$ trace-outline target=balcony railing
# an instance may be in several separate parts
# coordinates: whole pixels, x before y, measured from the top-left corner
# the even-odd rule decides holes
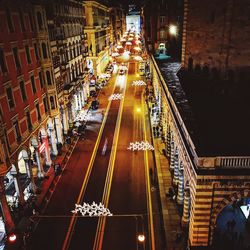
[[[218,161],[219,165],[219,166],[224,167],[250,167],[250,157],[219,157]]]
[[[195,157],[195,159],[194,160],[196,165],[201,168],[231,168],[229,169],[238,168],[250,168],[250,157],[238,156],[223,156],[219,157]]]

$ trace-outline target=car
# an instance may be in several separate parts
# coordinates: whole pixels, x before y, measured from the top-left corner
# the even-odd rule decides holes
[[[126,72],[122,69],[119,70],[119,75],[124,75],[125,73]]]
[[[97,100],[93,100],[91,104],[91,109],[93,110],[97,110],[99,107],[99,102]]]

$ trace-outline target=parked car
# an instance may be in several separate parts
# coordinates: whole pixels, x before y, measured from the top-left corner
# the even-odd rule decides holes
[[[93,110],[97,110],[99,107],[99,102],[97,100],[93,100],[91,104],[91,109]]]

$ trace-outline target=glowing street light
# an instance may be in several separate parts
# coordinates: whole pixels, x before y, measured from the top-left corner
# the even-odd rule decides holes
[[[13,243],[15,243],[17,239],[17,235],[14,233],[12,233],[7,237],[8,241],[8,242]]]
[[[137,238],[140,243],[143,243],[145,240],[145,235],[141,234],[139,234]]]
[[[177,26],[175,25],[170,25],[169,28],[169,32],[170,34],[175,36],[176,34],[177,36]]]

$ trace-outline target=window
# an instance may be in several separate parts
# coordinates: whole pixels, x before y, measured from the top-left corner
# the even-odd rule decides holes
[[[33,18],[31,13],[29,13],[29,19],[31,31],[35,30],[34,29],[33,22]]]
[[[44,86],[44,82],[43,79],[42,72],[39,72],[39,78],[41,90]]]
[[[21,31],[25,31],[25,27],[23,15],[22,11],[20,9],[19,13],[20,21]]]
[[[38,121],[42,120],[41,119],[41,116],[40,111],[39,104],[38,102],[35,106],[36,108]]]
[[[6,9],[6,12],[7,24],[10,32],[13,33],[14,31],[14,27],[12,21],[11,13],[10,13],[9,9]]]
[[[160,16],[160,24],[161,26],[165,24],[165,16]]]
[[[44,96],[43,101],[44,108],[46,115],[48,112],[48,107],[47,98],[45,97]]]
[[[14,100],[12,91],[11,87],[9,87],[7,89],[6,88],[7,96],[9,107],[10,109],[14,108],[15,104],[14,105]]]
[[[18,142],[21,140],[21,136],[19,126],[18,121],[14,121],[13,123],[13,127],[15,132],[16,138]]]
[[[14,47],[13,50],[14,59],[15,63],[17,69],[21,68],[19,57],[18,52],[18,48],[16,47]]]
[[[53,110],[55,109],[55,105],[53,96],[50,97],[50,103],[52,111]]]
[[[35,95],[36,92],[36,87],[35,80],[34,76],[31,76],[31,82],[32,90]]]
[[[42,43],[42,48],[43,58],[46,59],[48,58],[46,44],[44,43]]]
[[[163,30],[161,30],[160,33],[160,38],[163,39],[165,35],[165,31]]]
[[[20,88],[23,101],[26,101],[27,99],[26,90],[25,89],[25,85],[24,81],[21,81],[20,84]]]
[[[34,45],[35,55],[37,62],[39,59],[39,54],[37,44],[35,43]]]
[[[0,71],[2,71],[4,73],[8,72],[7,71],[7,69],[5,59],[4,53],[2,49],[0,49]]]
[[[29,131],[30,129],[31,131],[33,126],[32,125],[30,113],[31,112],[27,111],[26,114],[27,123]]]
[[[31,64],[31,59],[29,46],[27,45],[25,45],[26,56],[28,64]]]
[[[38,26],[39,30],[43,30],[43,23],[42,16],[40,12],[37,12],[37,18]]]
[[[46,71],[47,84],[50,85],[52,85],[51,77],[50,72],[51,71]]]

